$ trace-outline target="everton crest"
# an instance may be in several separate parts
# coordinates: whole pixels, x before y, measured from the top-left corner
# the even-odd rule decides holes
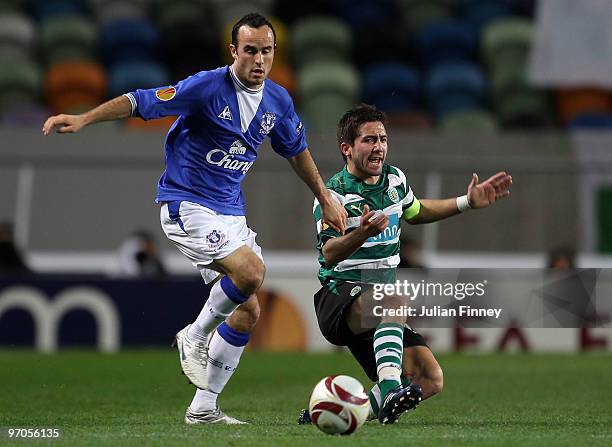
[[[276,117],[274,113],[272,112],[265,112],[262,118],[261,125],[260,133],[266,135],[271,131],[275,124]]]

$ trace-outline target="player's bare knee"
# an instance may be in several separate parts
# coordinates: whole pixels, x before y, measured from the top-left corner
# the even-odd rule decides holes
[[[246,295],[252,295],[257,291],[263,282],[265,274],[265,266],[258,257],[256,260],[246,263],[240,271],[232,275],[232,279],[237,287]]]
[[[442,369],[438,367],[428,375],[429,386],[430,390],[430,395],[434,395],[442,392],[444,383],[443,374]]]

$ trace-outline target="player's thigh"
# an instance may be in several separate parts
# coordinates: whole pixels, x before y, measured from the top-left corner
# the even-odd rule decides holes
[[[251,287],[258,288],[263,281],[265,273],[265,266],[259,256],[250,248],[244,244],[224,258],[215,260],[211,263],[210,267],[215,270],[227,275],[239,288],[241,284],[247,284]]]

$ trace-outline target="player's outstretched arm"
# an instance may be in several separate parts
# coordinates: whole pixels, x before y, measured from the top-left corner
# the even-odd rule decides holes
[[[464,209],[460,209],[462,200],[465,201],[466,208],[477,209],[484,208],[510,195],[510,188],[512,184],[512,177],[504,171],[497,173],[481,183],[479,183],[478,175],[474,173],[468,186],[467,195],[459,198],[454,198],[437,200],[431,199],[420,199],[421,208],[418,214],[407,222],[411,224],[418,224],[435,222],[452,216],[460,213]]]
[[[131,115],[131,103],[129,99],[122,95],[106,102],[87,112],[77,115],[72,115],[62,114],[49,117],[42,127],[42,131],[45,136],[52,132],[55,128],[59,126],[58,133],[72,133],[77,132],[86,125],[98,122],[126,118]]]
[[[368,205],[364,205],[360,219],[360,226],[345,235],[330,239],[323,245],[322,252],[326,262],[329,265],[334,265],[348,258],[360,248],[366,241],[370,237],[376,236],[386,229],[389,223],[388,217],[383,212],[377,215],[375,211],[370,211]]]
[[[325,185],[313,160],[309,150],[305,150],[294,156],[288,159],[291,165],[300,178],[307,184],[321,205],[322,221],[343,235],[344,233],[347,217],[347,212],[341,204],[331,196]]]

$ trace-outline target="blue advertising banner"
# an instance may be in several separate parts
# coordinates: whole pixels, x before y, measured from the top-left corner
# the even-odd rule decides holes
[[[116,280],[101,276],[72,276],[38,276],[15,278],[0,278],[0,346],[33,346],[42,351],[51,352],[62,346],[97,346],[100,350],[112,352],[126,346],[137,346],[170,345],[176,332],[197,316],[210,290],[199,277],[180,277],[158,280]]]

